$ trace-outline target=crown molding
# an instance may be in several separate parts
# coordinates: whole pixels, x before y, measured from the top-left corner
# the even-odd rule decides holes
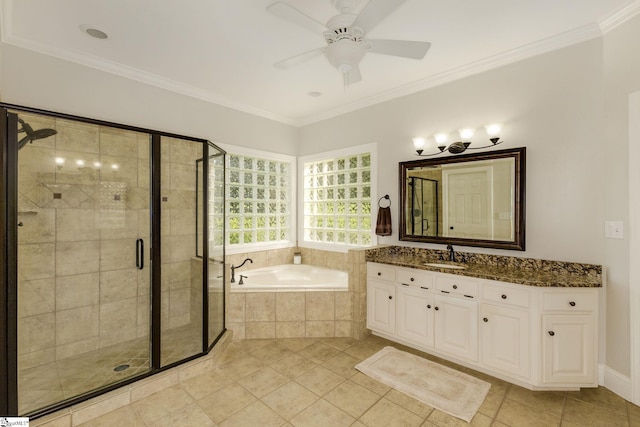
[[[405,85],[401,86],[335,109],[300,119],[298,125],[303,126],[338,116],[400,97],[422,91],[470,76],[494,69],[529,58],[603,36],[598,24],[589,24],[566,32],[478,61],[474,63],[451,69]]]
[[[248,105],[227,99],[215,94],[190,85],[185,84],[144,71],[118,63],[77,51],[68,49],[64,49],[29,40],[13,35],[10,21],[11,11],[11,1],[4,1],[0,10],[0,36],[2,42],[39,53],[119,76],[190,97],[249,114],[293,126],[300,126],[296,120]]]
[[[597,23],[587,25],[469,64],[430,76],[330,110],[300,118],[288,117],[230,100],[210,92],[125,65],[72,50],[53,47],[21,38],[12,34],[11,22],[11,1],[2,1],[3,6],[0,10],[1,29],[0,34],[2,42],[33,51],[113,74],[146,84],[270,120],[297,127],[301,127],[414,93],[422,91],[532,57],[600,37],[628,20],[640,12],[640,0],[635,1]]]
[[[619,26],[623,24],[640,13],[640,0],[636,0],[609,15],[603,19],[599,21],[599,25],[601,29],[601,31],[605,34],[611,31]]]

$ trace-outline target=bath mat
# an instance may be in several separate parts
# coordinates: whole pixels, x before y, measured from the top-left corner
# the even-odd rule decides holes
[[[386,347],[354,367],[366,375],[448,414],[464,420],[470,422],[487,395],[490,387],[489,383],[466,374],[409,353],[398,350],[393,347]]]

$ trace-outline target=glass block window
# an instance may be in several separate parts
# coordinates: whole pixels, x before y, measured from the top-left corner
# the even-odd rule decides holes
[[[303,193],[303,241],[340,245],[359,246],[371,246],[373,242],[372,219],[372,153],[368,151],[331,158],[327,157],[320,160],[306,161],[302,164],[304,174]]]
[[[261,246],[276,243],[289,243],[293,240],[292,231],[292,213],[293,209],[292,194],[292,161],[268,159],[252,155],[229,154],[227,169],[227,194],[226,209],[228,229],[226,236],[228,246],[252,245]]]

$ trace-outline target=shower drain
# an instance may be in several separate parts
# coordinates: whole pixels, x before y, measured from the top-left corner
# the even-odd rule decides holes
[[[117,366],[113,369],[113,371],[118,372],[128,369],[131,366],[127,364],[122,364]]]

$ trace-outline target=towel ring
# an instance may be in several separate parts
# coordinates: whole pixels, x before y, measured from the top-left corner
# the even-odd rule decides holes
[[[389,195],[388,194],[383,196],[378,200],[378,206],[381,207],[390,207],[391,204]],[[385,199],[389,202],[388,206],[381,206],[381,203],[383,199]]]

